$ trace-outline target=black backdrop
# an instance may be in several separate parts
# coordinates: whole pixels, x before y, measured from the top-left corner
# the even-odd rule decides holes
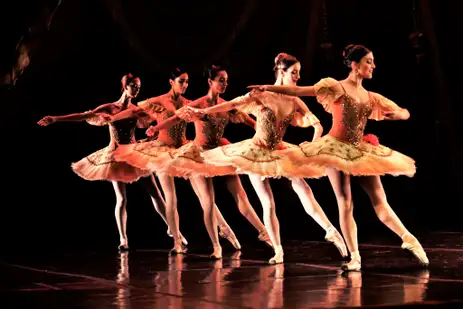
[[[287,52],[299,58],[303,66],[300,84],[311,84],[326,76],[342,79],[347,72],[342,66],[340,54],[343,47],[350,43],[365,44],[374,51],[377,67],[374,80],[364,82],[367,87],[390,98],[411,111],[410,121],[369,123],[367,131],[378,135],[382,143],[416,158],[418,170],[415,178],[385,176],[383,181],[391,204],[409,228],[418,233],[436,229],[461,230],[459,214],[461,190],[461,130],[458,125],[462,64],[458,40],[462,35],[462,22],[458,15],[462,8],[461,1],[294,1],[245,0],[227,1],[64,0],[56,12],[49,31],[45,33],[28,66],[14,87],[2,87],[3,171],[1,227],[5,246],[17,247],[48,246],[58,248],[80,246],[115,246],[118,240],[113,212],[115,199],[111,184],[106,182],[88,182],[74,175],[69,164],[105,146],[108,141],[107,129],[80,123],[59,123],[42,129],[36,123],[41,117],[89,110],[100,104],[117,100],[120,94],[120,77],[130,71],[142,78],[140,100],[169,91],[167,72],[174,66],[185,67],[190,74],[190,86],[185,97],[192,99],[206,94],[207,82],[201,75],[204,65],[217,64],[227,66],[231,84],[223,98],[230,99],[245,92],[248,84],[273,82],[273,58],[280,52]],[[324,232],[305,214],[288,180],[272,180],[283,238],[320,240]],[[165,225],[152,209],[148,196],[135,184],[128,187],[129,237],[132,246],[155,247],[157,239],[165,241]],[[40,0],[32,8],[24,0],[3,8],[3,71],[11,65],[15,44],[48,3]],[[188,238],[209,244],[200,206],[187,181],[177,179],[181,229]],[[354,199],[361,240],[367,241],[377,234],[392,235],[380,225],[365,195],[354,183]],[[252,227],[239,214],[221,179],[216,179],[217,203],[241,240],[254,238]],[[328,179],[308,180],[318,200],[332,221],[338,225],[337,207]],[[230,124],[224,135],[233,142],[252,137],[253,131],[243,125]],[[331,124],[331,118],[312,97],[303,99],[320,120],[327,132]],[[285,140],[296,143],[311,139],[313,130],[290,127]],[[242,180],[252,203],[260,215],[262,211],[257,197],[245,175]],[[420,48],[413,48],[408,36],[415,31],[423,32]]]

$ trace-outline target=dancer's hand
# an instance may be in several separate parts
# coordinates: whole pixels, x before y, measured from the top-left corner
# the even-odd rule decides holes
[[[384,119],[387,120],[399,120],[403,119],[403,117],[401,111],[391,111],[389,112],[385,112],[384,115]]]
[[[55,122],[56,122],[56,117],[50,116],[46,116],[43,118],[39,121],[38,120],[38,125],[43,126],[47,126]]]
[[[259,93],[266,91],[267,91],[267,86],[265,85],[251,85],[246,88],[251,89],[250,95],[256,94]]]
[[[201,110],[190,106],[186,106],[183,108],[179,109],[176,113],[177,116],[182,119],[189,122],[197,120],[202,118],[206,114]]]
[[[98,113],[98,117],[101,122],[105,124],[108,124],[112,122],[112,116],[108,114],[104,113],[100,113],[99,115]]]
[[[150,137],[154,136],[156,133],[155,126],[151,126],[146,130],[145,134]]]

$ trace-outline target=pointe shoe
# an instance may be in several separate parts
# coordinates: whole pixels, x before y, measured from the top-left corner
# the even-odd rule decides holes
[[[219,245],[218,247],[214,247],[214,251],[210,256],[210,258],[214,260],[218,260],[222,259],[222,249]]]
[[[235,260],[240,260],[242,252],[240,251],[235,251],[230,258],[230,259]]]
[[[345,243],[341,235],[337,230],[336,228],[332,227],[328,228],[325,236],[325,240],[335,245],[335,246],[338,250],[344,259],[347,259],[348,255],[348,251],[346,247]]]
[[[120,245],[119,244],[118,249],[120,252],[125,252],[129,251],[129,247],[126,245]]]
[[[273,248],[273,245],[267,231],[265,229],[261,231],[258,236],[258,239],[263,242],[268,246],[271,248]]]
[[[188,242],[185,237],[181,234],[180,233],[181,240],[183,245],[186,246],[188,245]]]
[[[279,247],[278,245],[275,251],[275,256],[273,257],[269,260],[269,264],[279,264],[283,263],[284,259],[283,260],[284,254],[281,244]]]
[[[180,242],[176,244],[175,243],[174,248],[171,249],[169,253],[171,255],[183,254],[187,252],[187,250],[185,246]]]
[[[223,238],[228,240],[233,246],[235,249],[240,250],[241,250],[241,246],[239,242],[234,233],[230,230],[225,231],[221,229],[219,232],[219,236]]]
[[[118,250],[121,252],[127,252],[129,249],[128,245],[128,241],[125,239],[121,239],[120,241],[120,245],[118,246]]]
[[[188,242],[184,236],[180,233],[180,235],[183,245],[186,246],[188,245]],[[168,228],[167,233],[168,236],[172,238],[173,238],[173,236],[170,230],[170,228]]]
[[[361,269],[361,261],[360,257],[356,257],[358,258],[353,258],[347,263],[343,265],[342,265],[341,269],[344,271],[360,271]]]
[[[412,237],[414,238],[409,242],[404,241],[401,246],[402,249],[407,251],[409,252],[418,259],[419,263],[423,266],[428,266],[429,264],[429,260],[424,250],[421,245],[416,238]]]

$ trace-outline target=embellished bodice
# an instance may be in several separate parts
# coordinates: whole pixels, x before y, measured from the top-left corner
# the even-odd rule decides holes
[[[182,97],[179,98],[178,102],[172,102],[168,94],[159,97],[147,100],[139,103],[139,106],[155,116],[157,123],[159,123],[175,115],[175,111],[186,105],[188,101]],[[187,121],[181,120],[168,129],[160,130],[157,139],[159,141],[166,145],[172,146],[178,148],[186,143],[186,129]]]
[[[159,140],[175,147],[178,148],[183,145],[186,141],[186,131],[187,121],[181,120],[168,129],[162,130],[159,132],[158,139]],[[175,115],[175,112],[169,110],[164,111],[160,117],[163,121]]]
[[[211,149],[217,147],[219,145],[224,133],[224,130],[229,121],[228,115],[213,115],[207,114],[200,120],[201,122],[199,125],[201,128],[202,141],[201,146],[206,149]]]
[[[263,106],[257,114],[257,118],[256,133],[253,139],[257,141],[262,145],[270,149],[275,149],[281,142],[288,126],[294,118],[294,111],[292,112],[282,120],[277,120],[274,112],[270,107]]]
[[[339,137],[357,146],[362,141],[368,118],[372,112],[371,100],[365,103],[360,103],[345,93],[342,98],[342,102],[340,105],[342,112],[334,113],[333,126],[332,131],[338,133]]]
[[[205,116],[195,122],[195,138],[194,142],[199,146],[205,149],[211,149],[215,148],[219,146],[224,133],[225,128],[229,122],[230,118],[230,112],[223,112],[221,113],[209,114],[203,115]],[[199,105],[200,108],[204,108],[209,106],[205,100]]]
[[[242,112],[254,115],[256,119],[256,131],[253,140],[255,144],[272,150],[278,147],[281,143],[288,126],[293,120],[296,114],[296,102],[294,97],[270,92],[265,92],[251,96],[248,95],[236,98],[234,101],[238,102],[242,101],[242,104],[238,105],[237,109]]]
[[[137,124],[137,119],[133,117],[119,120],[112,123],[109,126],[110,135],[111,139],[110,143],[116,146],[120,144],[130,144],[136,142],[135,135],[135,131]]]
[[[399,110],[401,109],[397,104],[380,94],[368,91],[368,102],[359,102],[347,93],[342,83],[330,77],[322,79],[314,85],[317,101],[322,104],[325,110],[333,115],[332,127],[329,134],[337,139],[348,142],[354,145],[358,145],[362,142],[365,129],[368,119],[379,120],[383,120],[387,112]]]

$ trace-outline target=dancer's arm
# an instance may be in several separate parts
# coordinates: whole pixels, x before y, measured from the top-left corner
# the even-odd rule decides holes
[[[137,104],[138,106],[133,108],[129,108],[113,116],[111,122],[134,117],[148,119],[143,122],[152,122],[157,120],[156,115],[161,112],[165,111],[165,107],[159,103],[159,97],[155,97],[145,100],[141,101]]]
[[[176,115],[173,116],[159,123],[155,126],[150,126],[146,131],[146,135],[149,136],[153,136],[158,132],[161,130],[165,130],[170,128],[182,120],[183,119]]]
[[[306,105],[300,98],[296,98],[295,103],[296,101],[296,116],[291,124],[295,126],[306,127],[313,126],[314,130],[314,133],[312,141],[314,141],[321,137],[323,133],[323,127],[320,122],[318,118],[314,115]]]
[[[200,118],[205,114],[224,112],[227,112],[256,100],[253,96],[248,93],[249,94],[243,95],[245,96],[240,96],[232,100],[209,107],[201,109],[188,106],[188,110],[190,110],[195,116],[196,117]]]
[[[243,123],[254,129],[255,129],[256,125],[256,121],[246,113],[240,112],[236,110],[231,110],[229,113],[230,117],[230,121],[233,123]]]
[[[408,110],[404,108],[399,109],[401,110],[397,110],[386,112],[384,114],[384,120],[407,120],[410,118],[410,114]]]
[[[286,85],[288,86],[278,85],[252,85],[247,87],[255,91],[259,92],[268,91],[283,94],[294,96],[315,96],[316,94],[316,90],[314,86],[294,86]]]
[[[38,124],[42,126],[47,126],[55,122],[80,122],[88,120],[93,117],[97,117],[102,114],[111,114],[113,107],[113,103],[107,103],[100,106],[91,111],[80,113],[75,113],[66,115],[58,116],[47,116],[41,119]]]
[[[128,118],[136,117],[139,118],[147,117],[152,121],[156,121],[156,119],[155,114],[152,114],[139,107],[135,107],[137,108],[130,108],[120,112],[115,115],[111,117],[111,122],[112,122]]]
[[[399,106],[391,100],[377,93],[371,92],[372,100],[373,110],[369,118],[375,120],[406,120],[410,118],[410,114],[408,110]]]
[[[246,114],[245,114],[243,123],[254,129],[256,128],[256,122],[253,118]]]
[[[191,107],[197,107],[200,103],[200,99],[194,101],[190,101],[188,104],[181,108],[176,111],[174,116],[172,116],[165,120],[159,123],[155,126],[150,126],[146,131],[147,136],[152,136],[158,132],[158,131],[168,129],[183,120],[184,121],[191,122],[197,119],[196,114],[191,110],[188,109]]]

